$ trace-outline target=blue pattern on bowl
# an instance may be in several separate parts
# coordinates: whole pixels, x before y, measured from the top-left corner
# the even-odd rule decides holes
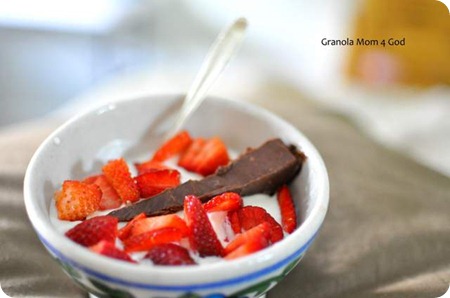
[[[234,297],[257,297],[268,291],[294,268],[303,256],[305,252],[312,243],[318,233],[318,230],[303,246],[293,253],[277,263],[258,271],[245,275],[221,281],[201,284],[197,284],[170,286],[165,286],[132,282],[106,275],[79,264],[63,254],[50,244],[43,236],[38,233],[39,238],[46,248],[55,258],[58,262],[69,275],[76,280],[78,284],[95,295],[99,295],[106,290],[108,291],[121,292],[120,297],[134,297],[131,293],[117,289],[114,289],[104,284],[103,282],[117,286],[124,286],[128,288],[174,292],[182,292],[179,297],[206,297],[210,298],[221,297],[226,297],[226,295],[221,293],[216,293],[203,296],[194,293],[211,289],[224,288],[237,285],[243,283],[247,283],[251,280],[256,280],[262,277],[266,277],[282,269],[283,269],[281,274],[262,281],[245,288],[232,295]],[[255,295],[243,296],[240,294],[249,294],[248,292],[254,289]],[[94,288],[88,287],[84,279],[93,284]],[[99,291],[94,289],[99,287]]]

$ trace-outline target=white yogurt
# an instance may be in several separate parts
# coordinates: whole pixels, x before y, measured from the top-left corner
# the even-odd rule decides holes
[[[243,206],[258,206],[263,208],[279,223],[281,223],[281,215],[277,200],[275,195],[271,196],[263,194],[255,194],[255,195],[243,197]],[[233,239],[235,235],[231,228],[226,216],[227,212],[219,211],[221,212],[209,212],[208,216],[220,242],[224,247]],[[50,206],[49,214],[51,222],[57,230],[63,234],[82,221],[67,221],[58,219],[55,203],[53,202]],[[191,180],[199,180],[203,178],[200,175],[187,171],[183,168],[177,166],[177,159],[174,158],[165,162],[166,165],[179,171],[181,175],[181,183]],[[216,262],[225,260],[219,257],[200,257],[198,254],[191,252],[192,258],[199,264]],[[136,253],[131,253],[130,256],[141,264],[152,265],[152,262],[144,259],[146,252],[140,252]],[[87,217],[89,218],[107,214],[116,209],[101,211],[97,211]],[[128,163],[132,175],[136,175],[137,173],[133,164]],[[186,239],[182,239],[181,245],[189,248],[189,243]],[[117,243],[117,247],[121,248],[123,247],[121,242],[118,238]],[[124,226],[127,222],[119,222],[119,229]],[[180,217],[184,218],[184,211],[177,212]],[[235,152],[230,152],[232,157],[238,156]],[[126,205],[124,204],[117,209],[123,208]]]

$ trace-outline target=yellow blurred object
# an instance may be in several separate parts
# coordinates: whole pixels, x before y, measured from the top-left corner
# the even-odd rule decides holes
[[[367,40],[376,40],[379,45],[356,45],[349,47],[349,60],[347,66],[347,73],[350,78],[370,85],[385,85],[402,84],[420,86],[428,86],[438,84],[445,84],[450,85],[450,16],[447,7],[441,2],[434,0],[366,0],[362,2],[355,24],[353,39],[363,38]],[[396,41],[397,45],[389,44]]]

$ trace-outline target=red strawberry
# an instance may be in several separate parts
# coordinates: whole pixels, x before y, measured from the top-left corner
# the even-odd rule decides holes
[[[193,166],[193,171],[202,175],[205,176],[212,174],[216,171],[218,167],[228,164],[229,160],[229,156],[225,145],[221,139],[217,137],[212,138],[207,140],[201,149],[192,162]]]
[[[241,197],[239,194],[231,192],[227,192],[229,193],[224,193],[220,195],[216,196],[203,205],[204,209],[208,212],[223,211],[229,211],[236,210],[242,207],[243,202]]]
[[[138,172],[138,176],[139,175],[149,172],[152,172],[169,169],[166,165],[161,162],[151,160],[143,163],[136,163],[135,166]]]
[[[191,257],[187,249],[183,247],[176,244],[170,243],[164,243],[166,244],[161,244],[153,246],[148,252],[145,258],[151,259],[155,265],[192,265],[196,264],[194,260]]]
[[[180,184],[180,174],[177,170],[167,169],[165,170],[160,170],[152,172],[147,172],[136,177],[135,180],[138,187],[140,191],[140,196],[144,198],[151,197],[158,194],[166,189],[174,187]]]
[[[244,256],[260,250],[265,248],[270,245],[270,238],[271,226],[268,222],[264,222],[256,226],[241,234],[238,234],[234,240],[230,243],[229,243],[225,249],[225,259],[232,259]]]
[[[163,144],[155,153],[152,159],[153,161],[157,161],[161,162],[166,160],[186,150],[192,141],[191,137],[187,131],[181,131]]]
[[[229,211],[227,215],[228,220],[234,233],[237,234],[242,232],[241,227],[240,220],[239,222],[238,212],[236,211]]]
[[[89,249],[99,254],[116,259],[125,261],[133,263],[136,263],[127,253],[117,248],[116,248],[115,244],[104,240],[101,241],[94,245],[89,247]]]
[[[284,231],[288,233],[292,233],[296,229],[297,225],[297,220],[294,203],[288,187],[285,185],[278,190],[277,197],[278,203],[280,208],[281,216],[281,220]]]
[[[184,168],[189,171],[195,171],[195,166],[196,168],[194,161],[196,157],[197,157],[204,146],[206,142],[206,140],[202,138],[197,138],[193,140],[193,141],[187,149],[180,157],[178,163],[178,165]]]
[[[209,139],[203,148],[200,157],[200,161],[195,171],[205,176],[212,174],[219,168],[217,167],[223,166],[228,164],[230,160],[226,146],[220,138],[216,137]]]
[[[89,247],[96,244],[100,241],[104,240],[108,242],[114,243],[117,235],[117,228],[118,220],[116,217],[105,215],[107,216],[99,216],[88,219],[80,223],[65,233],[66,236],[75,242],[81,245]]]
[[[222,256],[223,248],[209,220],[200,200],[194,196],[186,196],[184,200],[184,211],[187,224],[190,231],[190,243],[192,248],[198,252],[202,256]]]
[[[136,216],[123,227],[118,231],[118,238],[123,241],[131,235],[132,228],[136,222],[142,219],[146,218],[146,217],[145,213],[142,212]]]
[[[82,182],[89,184],[94,184],[94,183],[100,175],[94,175],[90,176],[82,180]]]
[[[139,198],[139,190],[132,177],[129,171],[127,164],[123,158],[115,160],[113,160],[107,163],[102,169],[105,176],[108,181],[113,187],[117,192],[122,201],[122,202],[126,203],[127,201],[132,202],[136,202]]]
[[[185,221],[179,216],[175,214],[167,214],[169,215],[164,215],[146,218],[138,220],[135,222],[131,230],[131,234],[132,236],[141,234],[150,231],[163,228],[175,228],[179,230],[184,236],[188,236],[188,228]]]
[[[266,221],[271,225],[271,242],[274,243],[281,240],[284,236],[283,231],[281,225],[277,222],[275,220],[264,208],[256,206],[245,206],[237,211],[238,216],[241,227],[244,231],[246,231]]]
[[[115,190],[107,180],[104,175],[98,175],[92,176],[87,178],[82,181],[90,184],[96,184],[100,189],[102,193],[99,210],[105,210],[117,208],[123,203],[119,196]]]
[[[146,251],[158,244],[166,243],[178,241],[185,236],[179,229],[169,227],[153,230],[137,235],[127,238],[124,242],[125,252],[128,252]]]
[[[58,218],[62,220],[68,220],[72,221],[85,219],[89,215],[99,209],[102,194],[100,189],[97,185],[89,184],[78,181],[70,181],[68,180],[63,183],[61,190],[55,193],[56,207],[58,214]]]

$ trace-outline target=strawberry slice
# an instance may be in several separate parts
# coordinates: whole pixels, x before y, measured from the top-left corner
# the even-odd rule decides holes
[[[187,249],[179,245],[172,243],[166,243],[162,244],[156,245],[150,249],[145,257],[151,259],[155,265],[192,265],[196,264],[190,255]]]
[[[94,184],[94,183],[100,175],[94,175],[90,176],[82,180],[82,182],[89,184]]]
[[[194,172],[196,167],[196,164],[194,163],[195,159],[200,153],[202,149],[206,143],[206,140],[202,138],[195,138],[185,152],[180,156],[178,163],[178,165],[184,168],[189,171]]]
[[[98,185],[102,193],[100,203],[99,210],[105,210],[117,208],[123,203],[119,196],[115,190],[108,181],[104,175],[97,175],[86,178],[82,181],[89,184],[93,184]]]
[[[214,197],[206,203],[203,206],[206,212],[227,211],[231,211],[236,210],[242,207],[243,202],[241,197],[238,193],[228,192]]]
[[[296,229],[297,225],[297,218],[294,203],[288,187],[284,185],[277,191],[277,198],[280,209],[281,215],[281,221],[284,231],[290,234]]]
[[[132,177],[129,171],[128,166],[124,159],[120,157],[120,159],[109,161],[102,169],[105,176],[108,181],[113,187],[117,192],[123,203],[130,202],[136,202],[139,198],[139,190]]]
[[[85,218],[89,215],[99,209],[102,193],[100,189],[97,185],[84,183],[84,182],[67,180],[63,182],[62,189],[55,193],[56,207],[59,219],[73,221],[86,219]]]
[[[109,242],[114,243],[117,235],[117,228],[118,220],[116,217],[105,215],[107,216],[99,216],[88,219],[80,223],[66,232],[65,235],[72,240],[77,243],[84,246],[88,247],[94,245],[103,240]]]
[[[152,159],[154,161],[162,162],[186,150],[192,141],[192,139],[187,131],[181,131],[163,144],[155,153]]]
[[[147,172],[134,178],[139,189],[141,197],[146,198],[154,196],[169,188],[175,187],[180,184],[180,173],[176,170],[169,169]]]
[[[149,172],[152,172],[169,169],[166,165],[161,162],[151,160],[143,163],[135,163],[135,166],[138,172],[138,176],[139,175]]]
[[[123,241],[130,236],[131,236],[131,232],[133,227],[135,223],[141,219],[147,218],[144,212],[142,212],[136,216],[123,227],[118,231],[118,238]]]
[[[114,243],[109,242],[104,240],[101,241],[94,245],[89,247],[90,250],[99,254],[112,258],[116,259],[133,263],[136,263],[127,253],[117,248]]]
[[[184,236],[187,236],[189,231],[185,221],[179,216],[175,214],[167,214],[169,215],[164,215],[146,218],[137,220],[133,225],[131,229],[131,236],[138,235],[150,231],[163,228],[175,228],[179,230]]]
[[[208,140],[202,149],[202,150],[198,156],[198,159],[195,160],[196,166],[195,172],[205,176],[212,174],[221,166],[228,164],[230,160],[227,149],[223,141],[219,137],[215,137]]]
[[[225,259],[233,259],[244,256],[248,255],[255,252],[263,249],[270,245],[270,240],[271,226],[268,222],[264,222],[256,226],[241,234],[238,234],[234,240],[228,244],[224,251],[225,253]]]
[[[245,231],[246,231],[266,221],[271,225],[271,244],[281,240],[284,236],[283,231],[281,225],[277,222],[275,220],[264,208],[256,206],[245,206],[237,211],[237,213],[241,227]]]
[[[147,251],[154,246],[159,244],[172,242],[181,240],[185,235],[178,229],[170,227],[166,227],[154,230],[153,230],[140,234],[132,236],[126,239],[123,243],[125,252]]]
[[[187,224],[190,231],[190,236],[189,238],[191,247],[198,252],[200,256],[222,256],[223,250],[222,246],[202,205],[201,201],[197,197],[190,195],[192,196],[186,196],[184,200],[184,211]]]
[[[227,213],[227,218],[229,222],[234,233],[237,234],[242,232],[241,224],[240,223],[238,213],[237,211],[231,211]]]
[[[206,176],[212,174],[216,171],[218,167],[228,164],[230,159],[228,153],[227,149],[225,145],[221,139],[217,137],[213,137],[205,142],[200,151],[194,158],[192,161],[193,169],[192,171],[200,174]]]

